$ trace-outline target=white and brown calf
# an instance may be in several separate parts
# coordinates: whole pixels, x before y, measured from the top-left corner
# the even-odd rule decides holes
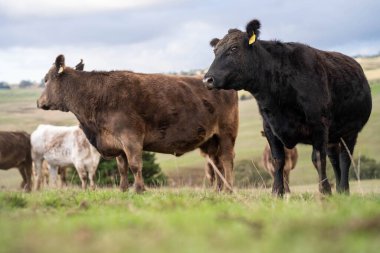
[[[72,165],[76,168],[82,183],[82,188],[85,189],[87,185],[86,179],[88,172],[88,177],[90,181],[90,187],[95,188],[94,178],[100,158],[100,154],[96,150],[88,141],[83,132],[78,126],[73,126],[69,127],[48,125],[39,125],[37,129],[31,134],[32,156],[35,165],[36,175],[36,188],[40,189],[42,178],[42,163],[44,159],[47,162],[50,174],[54,183],[56,182],[59,167],[63,168]]]

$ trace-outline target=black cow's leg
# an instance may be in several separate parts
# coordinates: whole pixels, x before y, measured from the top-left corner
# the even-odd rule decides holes
[[[128,171],[129,169],[128,160],[125,154],[119,155],[121,156],[116,157],[117,165],[119,171],[120,179],[120,189],[123,193],[124,192],[128,189]]]
[[[329,144],[327,150],[327,154],[332,165],[334,171],[336,182],[336,190],[338,191],[341,179],[341,174],[339,158],[340,148],[339,143],[335,144]]]
[[[331,194],[331,186],[328,181],[326,174],[326,156],[327,142],[328,136],[326,131],[324,130],[319,131],[315,130],[314,135],[315,133],[315,137],[313,142],[313,146],[312,159],[313,163],[316,168],[319,175],[319,191],[323,194]]]
[[[338,189],[337,189],[339,193],[349,193],[349,169],[351,165],[351,160],[350,155],[351,155],[352,156],[356,142],[357,138],[357,133],[353,135],[348,137],[344,137],[343,139],[346,145],[346,146],[341,142],[340,162],[341,176],[341,180]],[[349,155],[347,151],[347,147],[350,153]]]
[[[284,185],[285,191],[286,193],[290,193],[289,181],[289,177],[290,171],[285,170],[283,173],[284,177]]]
[[[283,173],[285,162],[285,155],[284,146],[282,142],[273,134],[270,128],[270,127],[265,124],[264,125],[264,129],[266,137],[270,146],[273,161],[273,165],[275,170],[274,175],[274,179],[272,191],[273,194],[279,196],[283,196],[284,192],[284,180]]]

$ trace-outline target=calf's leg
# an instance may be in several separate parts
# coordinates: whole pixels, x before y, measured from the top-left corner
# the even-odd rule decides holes
[[[60,176],[61,184],[61,188],[66,187],[67,187],[67,181],[66,172],[66,168],[64,167],[59,167],[58,169],[58,173]]]
[[[81,182],[81,188],[84,190],[86,190],[87,186],[87,173],[85,168],[81,166],[79,167],[80,166],[76,167],[76,169],[80,178]]]
[[[35,159],[34,161],[34,165],[36,176],[36,190],[40,190],[43,178],[42,171],[42,159]]]
[[[51,178],[50,182],[52,182],[52,186],[56,188],[57,186],[57,180],[58,170],[58,166],[53,166],[49,164],[48,165],[49,173]]]

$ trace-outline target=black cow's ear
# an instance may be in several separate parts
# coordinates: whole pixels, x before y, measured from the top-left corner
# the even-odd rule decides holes
[[[214,48],[215,48],[215,47],[218,43],[220,40],[221,39],[215,38],[210,41],[210,46]]]
[[[63,55],[59,55],[59,57],[58,55],[55,62],[55,66],[57,70],[57,73],[60,74],[64,71],[65,65],[65,59]]]
[[[84,66],[83,59],[81,59],[80,62],[81,63],[79,63],[75,66],[75,70],[79,71],[83,71],[84,70]]]
[[[252,45],[256,40],[259,36],[260,32],[260,30],[259,30],[261,26],[260,21],[256,19],[254,19],[247,24],[246,28],[246,32],[249,38],[249,45]]]

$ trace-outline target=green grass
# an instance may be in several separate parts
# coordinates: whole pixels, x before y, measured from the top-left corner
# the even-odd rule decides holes
[[[294,253],[331,252],[378,252],[380,245],[380,194],[372,192],[362,195],[356,192],[351,196],[342,196],[322,197],[313,190],[311,192],[295,193],[283,199],[275,199],[265,190],[241,190],[232,195],[218,194],[206,189],[173,189],[149,190],[140,196],[132,192],[124,193],[111,189],[104,189],[92,191],[71,190],[54,190],[24,194],[16,192],[0,192],[0,252],[74,252],[187,252],[191,253],[234,252],[290,252]]]

